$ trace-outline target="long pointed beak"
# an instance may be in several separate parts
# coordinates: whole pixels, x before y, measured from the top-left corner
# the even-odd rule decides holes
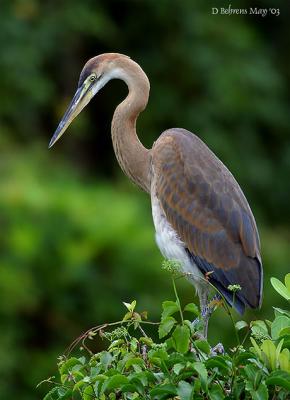
[[[84,86],[79,87],[76,92],[71,102],[59,124],[54,134],[49,143],[49,148],[51,148],[54,144],[63,134],[71,123],[75,118],[82,110],[86,106],[93,96],[91,89]]]

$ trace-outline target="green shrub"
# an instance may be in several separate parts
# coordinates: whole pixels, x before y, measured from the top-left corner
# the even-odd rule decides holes
[[[232,348],[225,352],[220,344],[214,348],[198,332],[199,323],[190,321],[194,318],[199,318],[199,308],[193,303],[181,306],[173,279],[176,296],[175,301],[163,301],[162,306],[161,322],[147,322],[147,313],[136,312],[136,301],[124,304],[127,310],[126,314],[120,321],[104,324],[93,328],[78,338],[69,348],[67,354],[60,357],[58,365],[60,382],[53,377],[44,381],[53,386],[44,400],[77,399],[89,400],[96,399],[180,399],[184,400],[197,399],[219,400],[224,399],[288,399],[290,395],[290,311],[274,307],[275,317],[273,321],[253,321],[250,325],[243,321],[239,321],[234,325],[238,343]],[[286,274],[285,285],[273,277],[271,281],[274,288],[289,301],[290,283],[290,274]],[[95,354],[91,351],[89,344],[98,335],[108,342],[107,349]],[[147,326],[158,328],[159,342],[154,341],[147,333]],[[85,355],[79,357],[73,356],[72,351],[79,346]],[[228,306],[220,301],[216,306],[222,306],[230,313]],[[245,343],[248,336],[253,347],[247,347]]]

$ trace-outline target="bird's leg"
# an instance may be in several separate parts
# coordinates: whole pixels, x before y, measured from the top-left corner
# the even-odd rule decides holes
[[[210,308],[212,308],[208,306],[208,296],[209,292],[207,288],[201,287],[197,289],[197,291],[200,301],[201,319],[197,318],[193,321],[193,325],[198,328],[200,324],[201,320],[203,325],[201,332],[197,334],[202,338],[207,340],[208,324],[209,318],[211,314]]]
[[[220,294],[218,293],[214,295],[210,301],[209,303],[208,300],[208,293],[207,291],[206,301],[201,296],[201,314],[203,318],[204,322],[204,338],[207,339],[207,335],[208,325],[209,319],[215,308],[215,301],[220,300],[221,298]],[[223,343],[219,343],[212,348],[211,349],[211,356],[214,356],[220,354],[224,354],[224,348],[222,344]],[[203,306],[202,301],[205,301],[204,305]]]
[[[208,325],[210,314],[211,314],[209,305],[208,304],[208,290],[205,289],[201,291],[200,296],[200,302],[201,316],[203,320],[203,336],[206,340],[207,339],[208,329]]]
[[[201,335],[204,339],[207,339],[208,327],[209,319],[215,308],[214,301],[220,299],[220,295],[219,294],[215,295],[209,302],[209,292],[207,288],[203,288],[198,291],[200,302],[201,315],[203,324],[203,329]],[[200,319],[198,318],[192,322],[196,326],[200,323]]]

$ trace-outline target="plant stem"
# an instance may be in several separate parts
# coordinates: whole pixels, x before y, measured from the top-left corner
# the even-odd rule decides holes
[[[172,280],[174,292],[176,297],[176,301],[178,305],[181,318],[182,325],[183,323],[184,325],[184,321],[183,314],[181,309],[181,305],[179,297],[177,291],[174,278],[173,277],[172,275]]]
[[[235,326],[235,323],[231,312],[228,306],[228,313],[230,317],[231,321],[232,322],[235,333],[235,334],[237,341],[238,346],[240,346],[240,340],[237,330]]]
[[[144,337],[148,337],[148,336],[141,326],[140,325],[139,323],[138,326],[138,327]]]

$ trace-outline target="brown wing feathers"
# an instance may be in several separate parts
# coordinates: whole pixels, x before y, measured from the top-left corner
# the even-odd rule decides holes
[[[204,273],[212,270],[211,281],[220,290],[231,303],[231,293],[227,290],[228,284],[240,284],[242,289],[237,296],[239,304],[235,305],[238,310],[243,311],[244,305],[255,308],[259,306],[261,299],[261,283],[262,277],[259,239],[255,222],[247,201],[236,181],[226,168],[198,137],[182,129],[175,129],[164,132],[153,147],[153,164],[156,177],[156,186],[157,196],[163,208],[168,220],[181,238],[199,269]]]

